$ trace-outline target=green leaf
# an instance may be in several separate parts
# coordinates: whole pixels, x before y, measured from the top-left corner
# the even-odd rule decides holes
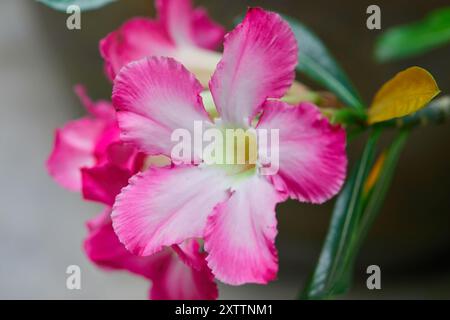
[[[117,0],[36,0],[56,10],[66,12],[67,8],[71,5],[75,5],[79,6],[82,11],[97,9],[110,3],[111,3]]]
[[[377,181],[367,196],[361,192],[373,159],[375,147],[380,131],[375,130],[369,138],[361,160],[357,165],[349,179],[336,204],[327,238],[315,271],[303,293],[302,298],[313,299],[320,299],[329,298],[346,292],[350,286],[355,262],[359,250],[383,203],[393,177],[401,152],[409,134],[409,130],[401,130],[387,151]]]
[[[409,134],[409,130],[401,130],[393,142],[384,156],[383,164],[374,187],[371,190],[368,196],[363,199],[363,209],[352,237],[348,244],[346,257],[342,263],[341,273],[336,278],[336,288],[346,288],[350,285],[357,255],[368,233],[384,202],[386,195],[391,183],[401,152]],[[341,292],[334,290],[339,294]]]
[[[318,37],[312,31],[302,24],[294,19],[286,16],[283,16],[289,23],[295,35],[299,49],[299,53],[297,70],[305,74],[335,94],[347,105],[354,108],[363,108],[363,103],[359,95],[342,69],[338,64]]]
[[[406,25],[395,27],[385,32],[378,38],[375,49],[375,56],[378,61],[382,62],[418,55],[443,45],[450,43],[450,7],[446,7],[435,11],[430,14],[421,21]]]
[[[321,252],[317,266],[300,297],[306,299],[324,299],[345,292],[348,288],[351,279],[346,279],[342,282],[342,269],[348,256],[347,247],[352,238],[355,231],[357,221],[359,221],[362,207],[362,192],[364,183],[374,158],[375,146],[381,132],[380,130],[373,130],[364,149],[362,157],[353,170],[337,200],[334,208],[330,225],[324,245]]]
[[[368,197],[364,211],[362,215],[359,228],[358,241],[360,245],[367,234],[381,207],[384,202],[385,197],[389,188],[401,153],[411,130],[405,129],[400,131],[392,143],[388,150],[382,166],[378,179]]]

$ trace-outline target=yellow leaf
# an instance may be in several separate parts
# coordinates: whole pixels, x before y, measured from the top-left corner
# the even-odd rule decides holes
[[[369,124],[388,120],[395,118],[402,117],[415,112],[423,107],[440,92],[436,82],[431,74],[423,68],[417,67],[411,67],[399,73],[393,78],[384,84],[375,96],[371,106],[368,111],[368,120]]]

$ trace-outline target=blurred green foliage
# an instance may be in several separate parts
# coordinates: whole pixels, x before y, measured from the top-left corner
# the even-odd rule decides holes
[[[446,7],[432,12],[422,20],[417,22],[392,28],[381,35],[376,42],[375,51],[375,57],[380,62],[384,62],[418,55],[429,51],[433,49],[444,45],[450,43],[450,7]]]

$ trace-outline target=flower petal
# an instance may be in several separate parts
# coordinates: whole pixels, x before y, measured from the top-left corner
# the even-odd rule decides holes
[[[97,159],[97,163],[103,163],[108,161],[108,151],[111,145],[115,144],[120,143],[120,131],[118,125],[116,121],[109,123],[105,123],[105,127],[103,131],[100,135],[97,141],[95,148],[94,153]]]
[[[116,79],[113,90],[113,103],[116,108],[122,140],[126,142],[131,142],[141,150],[150,155],[164,154],[170,156],[172,147],[176,144],[170,140],[172,132],[176,129],[186,129],[193,133],[194,121],[210,122],[209,117],[203,106],[200,94],[203,86],[180,64],[171,58],[153,57],[134,62],[124,67]]]
[[[96,160],[94,153],[97,141],[104,129],[105,125],[104,121],[95,119],[85,118],[68,122],[64,127],[56,130],[56,135],[54,147],[46,163],[49,174],[54,178],[57,183],[66,188],[73,191],[81,191],[81,175],[80,168],[94,165]]]
[[[129,144],[125,144],[121,142],[114,142],[109,145],[107,149],[106,156],[106,162],[120,168],[129,170],[133,175],[142,169],[146,158],[144,154],[138,152],[134,147]]]
[[[119,72],[121,68],[130,62],[138,60],[148,56],[168,56],[172,55],[175,49],[175,45],[168,35],[164,26],[161,22],[143,18],[135,18],[126,22],[117,30],[109,34],[101,40],[99,45],[101,55],[105,62],[105,71],[112,81]]]
[[[111,102],[104,100],[92,101],[92,99],[88,96],[87,91],[84,85],[79,84],[74,87],[74,91],[78,97],[81,102],[89,113],[95,118],[102,119],[109,122],[115,122],[115,111],[111,103]]]
[[[256,175],[241,183],[228,200],[218,205],[213,213],[208,219],[205,235],[205,249],[208,253],[207,259],[208,264],[216,278],[228,284],[237,285],[248,283],[266,283],[275,278],[278,268],[278,262],[276,249],[274,243],[277,232],[276,225],[275,209],[276,203],[282,201],[287,197],[277,191],[265,178]]]
[[[184,259],[181,259],[175,250],[171,248],[167,248],[153,255],[146,257],[136,256],[129,252],[119,240],[114,232],[110,217],[110,211],[108,208],[104,213],[88,221],[87,225],[90,233],[84,242],[84,248],[86,253],[90,260],[100,267],[111,270],[125,270],[152,280],[153,283],[150,296],[153,299],[216,299],[218,294],[216,285],[210,270],[207,267],[204,258],[204,254],[191,251],[199,248],[189,243],[183,244],[186,255],[195,256],[198,261],[203,261],[203,267],[198,270],[184,263]],[[190,242],[196,242],[194,239]]]
[[[124,245],[120,242],[113,229],[110,217],[110,208],[99,216],[94,218],[87,223],[89,231],[88,237],[84,240],[84,249],[89,259],[97,265],[106,269],[127,270],[131,272],[145,277],[149,279],[153,279],[159,274],[161,267],[167,265],[171,258],[171,254],[169,249],[148,257],[143,257],[134,255],[127,250]]]
[[[150,292],[150,298],[154,300],[215,300],[218,296],[217,286],[214,281],[214,277],[208,267],[199,271],[192,268],[183,263],[178,257],[172,256],[170,262],[163,271],[163,272],[154,279]]]
[[[206,253],[201,252],[201,248],[199,242],[195,239],[189,239],[178,245],[173,245],[172,247],[177,253],[181,260],[186,264],[192,267],[197,270],[200,270],[207,266],[205,261]]]
[[[193,13],[192,19],[193,27],[193,35],[195,43],[202,48],[213,50],[222,44],[223,38],[225,34],[225,29],[220,25],[211,20],[204,8],[196,8]]]
[[[309,103],[301,103],[296,108],[280,101],[267,101],[264,106],[264,111],[258,124],[258,129],[279,129],[279,172],[271,178],[277,189],[286,192],[293,198],[304,202],[321,203],[335,195],[340,189],[345,179],[347,162],[345,146],[346,142],[345,130],[338,126],[332,126],[326,118],[322,115],[317,107]],[[260,152],[264,149],[259,148]]]
[[[217,108],[225,122],[237,125],[248,125],[254,116],[260,109],[262,103],[268,98],[281,98],[291,85],[295,75],[294,71],[297,61],[297,44],[289,25],[276,14],[268,12],[258,8],[250,8],[242,23],[225,37],[223,57],[218,65],[210,83],[210,88]]]
[[[207,265],[205,259],[206,254],[199,251],[200,248],[197,240],[191,239],[184,242],[180,245],[175,245],[171,247],[179,254],[173,254],[170,261],[165,267],[160,269],[160,273],[155,276],[153,281],[153,285],[150,292],[151,299],[169,299],[194,300],[217,299],[218,295],[217,286],[214,281],[214,277]]]
[[[144,160],[144,156],[140,154],[132,147],[116,141],[108,146],[103,162],[93,167],[82,169],[82,191],[84,199],[103,203],[109,206],[113,206],[116,197],[122,188],[126,186],[130,177],[139,171],[143,166]]]
[[[180,46],[193,44],[192,15],[192,5],[191,0],[157,0],[156,3],[159,19],[176,45]]]
[[[191,0],[158,0],[156,3],[159,19],[164,26],[173,41],[179,46],[193,46],[197,45],[201,48],[213,50],[222,42],[225,31],[223,27],[211,20],[204,8],[200,7],[193,9]]]
[[[110,164],[105,164],[100,166],[96,166],[91,168],[84,168],[81,170],[82,174],[82,188],[83,198],[87,200],[96,201],[111,206],[113,205],[117,194],[119,194],[121,189],[126,186],[131,175],[130,171]]]
[[[134,176],[116,199],[112,216],[115,231],[120,239],[131,252],[140,255],[149,255],[161,250],[163,246],[178,244],[187,239],[196,237],[202,238],[207,217],[212,212],[215,205],[228,197],[225,172],[214,168],[202,168],[194,166],[176,166],[178,167],[150,168],[145,172]]]

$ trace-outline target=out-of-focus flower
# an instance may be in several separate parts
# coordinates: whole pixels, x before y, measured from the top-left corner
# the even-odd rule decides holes
[[[105,69],[109,77],[113,79],[122,67],[128,63],[149,56],[165,56],[172,57],[180,61],[206,85],[216,65],[220,59],[220,54],[213,51],[223,41],[224,28],[212,21],[203,8],[192,8],[191,0],[156,0],[156,7],[158,14],[157,19],[135,18],[126,22],[117,30],[111,33],[100,41],[100,52],[105,61]]]
[[[54,145],[53,149],[46,163],[49,174],[62,186],[73,191],[81,191],[81,173],[80,168],[94,166],[105,155],[105,146],[109,145],[112,141],[118,141],[119,137],[119,133],[115,117],[115,112],[110,103],[106,101],[100,101],[93,103],[86,94],[84,87],[76,85],[75,90],[87,110],[89,115],[80,119],[74,120],[69,122],[61,128],[56,130]]]
[[[129,20],[116,30],[112,32],[100,41],[100,52],[105,62],[105,69],[109,78],[113,80],[122,67],[131,62],[150,56],[165,56],[174,58],[182,64],[197,77],[204,88],[208,88],[208,83],[221,57],[221,53],[214,51],[222,42],[225,32],[224,28],[211,20],[203,8],[192,8],[190,0],[156,0],[156,7],[158,14],[157,19],[151,19],[138,17]],[[316,93],[295,80],[292,85],[286,93],[282,100],[292,104],[307,101],[322,104],[321,94]]]
[[[214,277],[206,264],[205,253],[200,252],[199,244],[197,240],[192,239],[165,249],[151,256],[143,257],[130,253],[119,240],[114,232],[110,217],[111,209],[107,208],[102,214],[88,221],[87,225],[89,233],[84,242],[84,248],[88,258],[102,268],[116,270],[127,270],[133,273],[145,277],[153,282],[149,294],[149,299],[168,299],[185,300],[216,299],[218,295],[217,287],[214,281]]]
[[[71,122],[57,130],[55,145],[47,163],[49,172],[60,185],[75,191],[80,191],[85,199],[99,202],[105,205],[104,212],[87,223],[88,235],[84,243],[85,252],[91,261],[104,268],[126,270],[151,280],[150,299],[216,299],[218,294],[214,278],[205,261],[206,253],[201,252],[197,240],[191,239],[148,257],[137,256],[129,252],[119,240],[113,230],[110,216],[115,197],[128,182],[129,177],[141,170],[148,161],[143,153],[139,152],[133,147],[120,141],[115,111],[111,104],[105,101],[93,102],[87,96],[84,87],[78,85],[75,90],[91,115]]]
[[[341,187],[346,174],[345,132],[342,128],[332,126],[313,104],[305,103],[293,107],[279,100],[293,83],[297,58],[297,44],[290,28],[278,15],[257,8],[249,10],[243,22],[225,37],[224,52],[209,85],[219,119],[212,120],[205,110],[201,96],[202,86],[196,78],[178,62],[170,58],[152,57],[131,63],[122,69],[114,81],[113,102],[117,112],[122,141],[130,142],[149,155],[163,154],[170,157],[175,142],[171,141],[171,133],[180,128],[187,129],[194,137],[194,123],[200,121],[204,126],[222,129],[250,128],[258,117],[256,129],[279,130],[279,170],[274,176],[260,175],[263,163],[252,165],[233,164],[229,166],[187,163],[161,168],[151,168],[134,176],[116,199],[112,214],[113,226],[119,238],[131,252],[144,256],[155,254],[165,248],[192,238],[204,238],[208,264],[217,279],[230,284],[266,283],[276,277],[278,266],[275,244],[276,228],[275,205],[289,197],[305,202],[322,203],[337,193]],[[258,146],[258,154],[264,150]]]

